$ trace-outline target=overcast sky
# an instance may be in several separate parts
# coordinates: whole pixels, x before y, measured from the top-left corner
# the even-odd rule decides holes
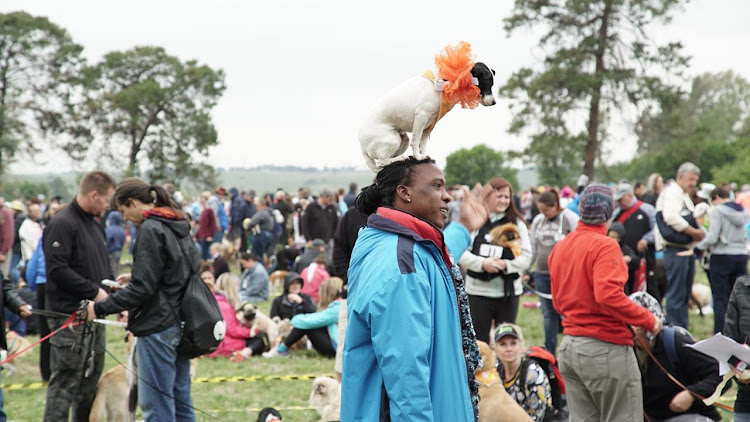
[[[484,61],[496,70],[496,88],[517,68],[538,63],[541,57],[533,34],[518,32],[508,39],[502,28],[502,19],[510,13],[512,0],[467,2],[383,0],[375,2],[312,0],[287,1],[97,0],[3,0],[0,4],[0,12],[22,11],[44,16],[68,30],[90,61],[98,61],[105,53],[141,45],[163,46],[169,54],[225,70],[227,90],[212,114],[219,136],[219,145],[210,151],[210,161],[217,167],[242,167],[266,164],[309,166],[364,166],[357,138],[358,126],[377,98],[404,80],[433,66],[434,55],[444,46],[463,40],[470,42],[478,61]],[[691,58],[691,75],[732,69],[750,80],[750,61],[748,57],[750,0],[700,0],[689,3],[669,26],[657,26],[650,31],[659,40],[681,41]],[[529,142],[524,138],[515,138],[505,134],[510,120],[507,101],[499,101],[498,105],[471,110],[455,109],[435,127],[427,152],[443,166],[446,156],[457,149],[485,143],[498,150],[520,150]],[[75,166],[57,152],[11,166],[11,173],[69,170]],[[624,128],[616,128],[614,157],[629,157],[635,149],[635,138]]]

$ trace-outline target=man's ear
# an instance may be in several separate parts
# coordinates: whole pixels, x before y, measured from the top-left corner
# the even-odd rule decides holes
[[[407,186],[403,185],[398,185],[396,189],[396,194],[405,202],[410,202],[411,200],[411,194],[409,193],[409,189]]]

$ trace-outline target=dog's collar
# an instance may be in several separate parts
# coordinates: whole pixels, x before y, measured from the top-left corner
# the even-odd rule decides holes
[[[497,378],[498,374],[497,370],[494,368],[489,369],[491,370],[482,371],[475,373],[475,379],[484,385],[487,386],[491,385],[493,381]]]
[[[431,81],[432,81],[436,91],[442,92],[445,87],[445,80],[437,78],[432,70],[426,70],[422,75]],[[477,77],[472,77],[472,82],[475,86],[479,86],[479,81]]]

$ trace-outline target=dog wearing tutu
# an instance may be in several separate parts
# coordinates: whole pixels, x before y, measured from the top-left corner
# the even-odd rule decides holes
[[[389,92],[378,101],[361,127],[359,134],[360,146],[367,165],[376,173],[385,166],[393,162],[405,159],[404,152],[411,146],[413,156],[418,159],[426,158],[426,143],[437,122],[459,102],[463,108],[475,109],[480,103],[488,107],[496,103],[491,90],[494,81],[493,76],[495,72],[482,62],[474,62],[469,43],[461,42],[456,46],[448,46],[434,58],[438,73],[429,70],[420,75],[411,78]],[[412,133],[411,141],[406,133]]]

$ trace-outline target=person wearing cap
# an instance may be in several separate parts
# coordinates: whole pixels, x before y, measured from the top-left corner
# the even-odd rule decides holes
[[[714,317],[714,333],[722,332],[724,327],[725,315],[732,287],[738,277],[747,274],[748,253],[747,248],[747,233],[745,228],[750,218],[742,206],[730,200],[728,191],[720,187],[712,190],[710,194],[710,198],[713,205],[709,215],[709,228],[708,235],[697,245],[697,249],[704,251],[711,249],[709,269],[709,277],[713,299]]]
[[[695,342],[688,332],[680,327],[665,327],[664,332],[654,335],[639,327],[632,327],[636,337],[636,346],[635,351],[641,373],[644,411],[650,422],[680,421],[689,422],[708,422],[722,420],[719,412],[712,406],[708,406],[701,400],[694,397],[690,391],[707,398],[713,395],[722,380],[716,360],[688,346]],[[664,324],[664,317],[660,304],[655,298],[644,292],[637,292],[628,296],[633,302],[645,308]],[[688,391],[679,386],[666,375],[648,354],[649,350],[660,365],[666,369],[679,381],[688,388]],[[666,347],[673,347],[675,355],[671,359]],[[666,330],[673,330],[673,338],[665,334]],[[672,341],[673,345],[668,345],[666,341]]]
[[[691,226],[683,217],[694,212],[694,205],[689,193],[695,187],[700,174],[700,169],[692,163],[686,161],[678,169],[675,183],[670,183],[659,196],[656,203],[656,211],[662,213],[664,223],[675,231],[689,235],[692,240],[688,243],[680,244],[666,241],[656,227],[656,250],[664,250],[664,263],[667,274],[667,288],[665,293],[666,313],[667,322],[689,329],[688,310],[688,300],[691,295],[692,286],[695,272],[694,257],[692,251],[696,244],[704,238],[705,234],[702,229]]]
[[[294,265],[294,270],[300,273],[312,263],[313,263],[318,256],[323,255],[326,257],[326,261],[330,262],[328,254],[328,250],[324,241],[316,238],[311,242],[311,246],[305,248],[304,252],[296,258]]]
[[[633,349],[634,342],[630,326],[640,327],[657,334],[661,329],[661,322],[645,309],[630,301],[623,290],[628,277],[628,272],[617,242],[606,234],[615,205],[611,189],[605,185],[593,184],[586,187],[579,198],[580,220],[575,230],[555,245],[548,259],[553,305],[563,318],[563,337],[558,350],[559,369],[565,381],[571,420],[642,421],[641,379]]]
[[[301,218],[301,224],[304,237],[307,241],[318,238],[323,240],[327,244],[333,238],[338,221],[338,210],[333,193],[327,189],[322,189],[316,201],[311,202],[304,211]]]
[[[268,299],[269,291],[269,276],[265,268],[262,263],[262,259],[257,255],[247,252],[240,253],[239,261],[240,265],[243,270],[241,277],[239,289],[239,293],[242,301],[253,303],[261,302]]]
[[[646,264],[646,288],[648,293],[657,298],[661,297],[654,271],[656,265],[654,228],[656,224],[655,219],[656,210],[653,206],[638,199],[632,186],[627,183],[619,183],[616,188],[614,196],[617,206],[613,214],[613,221],[623,225],[625,234],[623,240],[628,247],[637,253],[639,257],[645,258]],[[632,279],[627,284],[632,287]]]
[[[297,314],[311,313],[316,311],[317,307],[312,297],[301,292],[304,285],[304,280],[299,273],[293,272],[289,272],[285,278],[283,292],[273,300],[269,314],[270,318],[279,317],[281,320],[293,318]]]
[[[523,334],[519,326],[509,323],[504,323],[499,326],[494,335],[495,345],[494,350],[498,358],[497,369],[507,393],[529,414],[533,421],[538,422],[545,420],[545,413],[547,409],[552,407],[551,390],[549,380],[545,372],[533,359],[528,364],[525,383],[520,378],[521,367],[524,359],[525,349]]]

